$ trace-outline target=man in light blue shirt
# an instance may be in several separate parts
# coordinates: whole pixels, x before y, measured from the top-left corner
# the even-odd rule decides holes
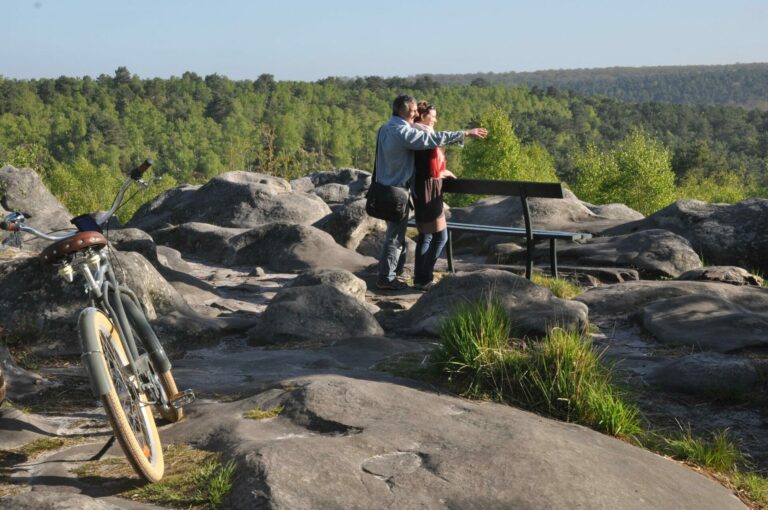
[[[393,116],[379,129],[377,142],[378,150],[376,156],[376,181],[383,184],[406,187],[410,185],[414,172],[414,151],[430,149],[449,144],[462,144],[466,137],[485,138],[487,130],[482,127],[464,131],[429,131],[413,128],[412,124],[417,115],[417,100],[411,96],[401,95],[393,101]],[[378,269],[377,287],[381,289],[399,290],[408,286],[396,278],[402,273],[406,257],[405,235],[407,226],[407,218],[401,222],[388,222]]]

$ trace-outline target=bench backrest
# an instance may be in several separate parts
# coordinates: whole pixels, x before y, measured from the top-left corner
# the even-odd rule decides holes
[[[517,181],[502,181],[471,179],[445,179],[443,182],[443,191],[451,193],[476,194],[481,195],[518,196],[529,198],[556,198],[560,199],[564,198],[564,189],[561,183],[552,183]]]

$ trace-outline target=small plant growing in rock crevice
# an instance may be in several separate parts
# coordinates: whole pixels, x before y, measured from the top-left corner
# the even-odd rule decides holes
[[[260,420],[275,417],[282,413],[284,407],[280,405],[267,409],[265,409],[258,407],[245,412],[242,416],[247,419]]]
[[[566,279],[557,277],[550,277],[534,272],[531,281],[537,285],[548,288],[554,296],[564,299],[571,299],[581,294],[582,290],[579,286]]]

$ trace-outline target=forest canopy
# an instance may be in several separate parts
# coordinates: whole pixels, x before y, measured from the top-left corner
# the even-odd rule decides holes
[[[389,117],[392,99],[402,92],[432,101],[440,111],[438,129],[464,129],[485,120],[504,124],[503,135],[514,139],[497,142],[518,152],[507,166],[527,175],[536,175],[534,167],[582,191],[584,200],[625,200],[625,195],[611,192],[612,186],[628,182],[613,171],[602,173],[597,165],[604,161],[608,169],[641,168],[676,188],[663,196],[673,199],[684,189],[690,198],[738,200],[765,193],[768,158],[768,112],[735,107],[654,103],[631,104],[601,96],[589,96],[556,89],[481,83],[445,86],[428,77],[412,79],[371,77],[352,79],[329,78],[315,82],[278,81],[266,73],[253,80],[234,81],[216,74],[203,77],[191,72],[167,79],[142,79],[121,66],[112,76],[23,80],[0,79],[0,163],[35,169],[73,214],[104,208],[125,170],[147,157],[156,159],[155,174],[163,179],[149,194],[181,183],[199,183],[227,170],[247,170],[293,178],[317,171],[349,166],[371,171],[376,129]],[[515,178],[488,166],[493,163],[474,150],[449,149],[449,167],[458,173],[497,178]],[[625,152],[647,163],[626,160]],[[588,187],[584,172],[592,172]],[[78,185],[89,182],[88,193]],[[646,163],[665,167],[652,170]],[[594,182],[602,176],[613,181]],[[725,185],[727,193],[717,192]]]

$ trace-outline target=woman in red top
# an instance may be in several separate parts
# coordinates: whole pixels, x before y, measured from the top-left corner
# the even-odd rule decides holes
[[[433,271],[436,262],[447,242],[446,220],[443,209],[442,178],[455,178],[455,175],[446,169],[446,159],[442,148],[438,148],[415,152],[415,169],[413,186],[411,187],[414,200],[414,210],[418,233],[414,277],[414,288],[428,290],[433,284]],[[432,104],[422,101],[417,104],[418,114],[413,126],[420,129],[433,130],[437,119],[436,109]]]

